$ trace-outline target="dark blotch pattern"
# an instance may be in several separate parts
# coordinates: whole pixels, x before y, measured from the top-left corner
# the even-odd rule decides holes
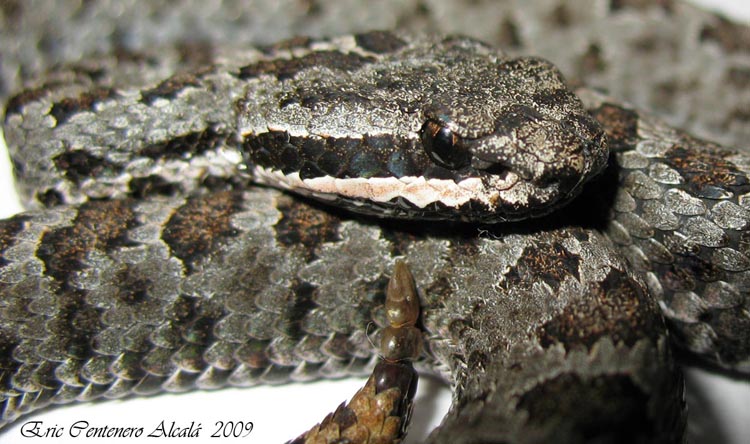
[[[640,10],[647,10],[652,7],[657,6],[664,10],[665,12],[669,12],[673,10],[673,0],[668,0],[611,0],[610,5],[611,10],[616,11],[629,8]]]
[[[0,267],[7,264],[9,262],[4,258],[5,254],[5,251],[10,247],[16,244],[18,240],[16,235],[24,229],[25,223],[29,218],[28,216],[21,215],[0,221]]]
[[[54,190],[46,190],[43,192],[39,192],[35,193],[35,201],[39,202],[43,207],[49,208],[60,205],[64,203],[64,198],[58,191]]]
[[[283,215],[274,226],[276,241],[285,246],[289,247],[300,244],[304,249],[306,258],[309,262],[316,257],[315,252],[320,245],[326,242],[333,242],[339,240],[337,234],[340,220],[326,212],[321,211],[292,199],[284,199],[279,201],[277,208]]]
[[[116,282],[128,283],[119,287],[119,291],[113,293],[114,298],[127,305],[134,305],[142,301],[146,300],[149,290],[153,284],[150,279],[144,278],[138,271],[128,264],[123,264],[123,266],[116,275]]]
[[[535,276],[540,280],[548,284],[554,291],[558,290],[561,282],[568,276],[579,278],[578,270],[581,258],[558,243],[549,244],[544,243],[525,249],[518,261],[517,266],[512,269],[505,275],[506,280],[502,283],[509,288],[528,281],[527,276]]]
[[[520,397],[519,407],[529,412],[531,422],[551,427],[562,436],[578,438],[567,442],[593,442],[622,443],[651,442],[655,426],[647,414],[648,394],[639,389],[627,376],[615,375],[598,376],[588,380],[574,374],[562,374],[555,378],[544,381]],[[559,415],[560,410],[569,413],[564,417]]]
[[[563,3],[554,8],[550,15],[550,21],[558,27],[562,28],[566,28],[570,26],[572,21],[572,15],[569,9]]]
[[[134,178],[129,182],[130,195],[138,199],[154,195],[172,196],[176,194],[177,189],[176,185],[167,181],[161,176],[153,175],[151,176]]]
[[[27,89],[9,99],[6,104],[5,115],[6,121],[11,114],[20,114],[22,111],[25,105],[36,101],[48,94],[50,90],[54,85],[49,84],[45,84],[37,88]]]
[[[74,98],[65,98],[53,104],[50,113],[57,121],[58,125],[64,123],[73,115],[79,112],[91,111],[97,103],[107,100],[116,96],[116,92],[110,88],[96,88],[89,92],[84,93]]]
[[[635,143],[638,139],[638,123],[639,117],[634,111],[626,109],[620,106],[609,104],[604,104],[592,112],[595,119],[601,124],[605,131],[610,148],[614,151],[621,149],[632,149]]]
[[[68,291],[56,298],[56,306],[57,314],[54,319],[47,322],[45,327],[49,336],[46,342],[40,346],[48,356],[53,356],[60,360],[71,358],[81,360],[91,356],[91,338],[102,328],[100,311],[86,302],[85,294],[80,291]],[[48,384],[53,387],[61,385],[60,381],[51,373]],[[54,373],[54,368],[50,362],[50,371]]]
[[[306,334],[304,327],[304,321],[306,317],[317,305],[315,301],[315,293],[317,287],[308,282],[296,280],[292,286],[292,290],[294,295],[293,301],[288,311],[289,317],[285,325],[284,331],[288,338],[303,338]]]
[[[740,24],[732,22],[724,18],[718,18],[714,23],[704,26],[700,33],[700,41],[712,42],[720,45],[726,52],[735,52],[750,51],[750,27]]]
[[[307,69],[319,66],[319,67],[334,68],[341,71],[353,71],[376,60],[371,57],[366,57],[353,53],[344,53],[336,51],[319,51],[296,58],[264,60],[241,68],[238,74],[239,78],[244,79],[255,78],[265,74],[274,75],[277,79],[281,81],[292,78],[298,73]]]
[[[237,230],[231,224],[231,216],[241,210],[241,196],[228,192],[224,192],[192,198],[176,211],[167,223],[162,233],[162,237],[171,249],[174,255],[183,260],[189,273],[205,256],[208,252],[217,250],[217,244],[226,241],[237,235]]]
[[[737,362],[741,357],[750,355],[750,319],[742,313],[747,310],[747,307],[739,306],[731,309],[719,310],[712,310],[703,314],[701,320],[710,324],[717,335],[719,339],[716,341],[719,355],[724,362]]]
[[[519,28],[515,21],[509,18],[505,18],[500,24],[497,40],[498,46],[502,48],[509,48],[516,49],[522,47],[523,42]]]
[[[57,229],[44,234],[36,255],[45,263],[45,274],[61,282],[64,288],[68,285],[67,279],[74,276],[74,272],[84,268],[83,262],[88,253],[95,250],[106,251],[115,247],[127,245],[126,235],[128,230],[136,225],[133,210],[129,207],[130,201],[87,202],[80,207],[78,213],[71,226]]]
[[[21,362],[13,357],[13,351],[19,342],[19,338],[14,330],[14,326],[10,325],[8,326],[2,325],[0,328],[0,371],[4,374],[0,378],[0,382],[4,388],[6,385],[5,381],[13,374],[22,366]]]
[[[200,86],[200,78],[211,71],[212,67],[207,67],[202,70],[198,70],[193,72],[178,73],[167,79],[161,82],[153,88],[141,91],[141,102],[150,105],[160,98],[173,98],[184,89],[188,87],[196,87]]]
[[[180,42],[177,46],[180,56],[180,61],[186,66],[196,67],[209,66],[215,62],[214,46],[206,42]]]
[[[705,258],[709,256],[712,252],[710,248],[699,246],[691,246],[691,248],[675,252],[673,263],[661,265],[661,263],[655,268],[660,271],[662,277],[661,281],[665,289],[678,292],[683,291],[694,291],[707,282],[715,282],[721,279],[725,279],[725,271]]]
[[[164,159],[187,158],[214,150],[226,144],[232,134],[223,133],[210,127],[204,131],[193,132],[171,138],[164,142],[146,146],[139,151],[140,155],[154,159]]]
[[[120,167],[111,163],[105,159],[94,155],[87,151],[83,150],[74,150],[65,152],[52,159],[55,165],[59,171],[63,171],[65,178],[77,185],[87,178],[97,177],[108,171],[119,170]]]
[[[607,63],[602,52],[602,49],[600,45],[596,43],[592,43],[588,47],[585,53],[580,56],[576,69],[578,78],[586,78],[594,73],[598,73],[605,72],[607,68]]]
[[[717,150],[705,151],[684,148],[678,145],[674,147],[666,153],[665,159],[668,164],[679,171],[685,180],[688,188],[697,196],[712,198],[714,188],[731,190],[735,195],[740,195],[750,191],[750,184],[746,175],[731,162],[724,158],[734,154],[734,152]]]
[[[21,0],[6,0],[1,2],[0,3],[0,10],[5,17],[7,21],[6,23],[10,23],[10,24],[19,22],[22,17],[24,13],[24,2]]]
[[[750,67],[734,66],[736,67],[730,67],[727,76],[727,80],[732,84],[738,89],[746,89],[750,88]]]
[[[562,343],[568,350],[578,345],[583,345],[590,349],[600,338],[610,337],[616,345],[620,341],[631,347],[646,334],[656,342],[659,334],[664,328],[656,307],[645,291],[638,283],[621,271],[612,268],[603,283],[594,284],[590,290],[591,298],[583,302],[569,304],[562,312],[540,327],[537,332],[541,345],[547,347],[556,343]]]
[[[396,36],[389,32],[379,31],[374,31],[366,33],[354,35],[357,45],[368,51],[375,53],[382,54],[394,52],[403,47],[406,43]]]
[[[320,106],[330,106],[331,102],[364,105],[369,104],[369,98],[354,92],[334,90],[334,91],[315,88],[298,88],[292,92],[282,93],[279,99],[279,107],[283,108],[293,104],[297,104],[305,108],[314,110]]]

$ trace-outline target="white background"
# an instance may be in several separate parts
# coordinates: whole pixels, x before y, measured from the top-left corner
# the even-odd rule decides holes
[[[46,442],[58,444],[103,441],[95,439],[23,439],[18,428],[27,421],[43,421],[43,428],[68,427],[78,420],[86,420],[93,426],[123,426],[144,427],[146,436],[163,421],[168,425],[175,420],[179,426],[188,427],[193,422],[202,424],[201,439],[173,439],[168,441],[189,443],[232,442],[274,443],[296,437],[353,394],[364,383],[364,378],[338,381],[243,389],[227,389],[210,392],[193,392],[186,394],[82,404],[53,409],[26,417],[0,435],[0,442]],[[698,387],[706,398],[707,407],[691,406],[691,415],[698,416],[706,409],[719,421],[710,427],[717,427],[723,432],[715,436],[709,429],[703,433],[709,437],[705,442],[716,442],[717,437],[723,435],[733,444],[747,444],[750,440],[750,383],[710,375],[702,371],[690,370],[687,377],[693,388]],[[407,442],[421,442],[447,410],[450,402],[450,389],[437,381],[422,377],[416,401],[415,416]],[[0,139],[0,217],[6,217],[21,210],[14,192],[5,148]],[[253,421],[255,430],[245,439],[212,439],[208,437],[215,429],[215,421]],[[729,15],[750,22],[750,0],[693,0],[694,3],[719,7]],[[140,438],[134,442],[166,442],[161,439]],[[691,417],[691,427],[700,422]],[[108,438],[107,442],[127,442]]]

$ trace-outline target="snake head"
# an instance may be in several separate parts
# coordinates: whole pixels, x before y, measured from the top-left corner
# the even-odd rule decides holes
[[[423,108],[424,122],[419,132],[421,147],[433,165],[426,168],[423,173],[436,190],[444,189],[448,198],[455,195],[453,183],[460,189],[470,189],[474,194],[465,201],[443,205],[461,209],[464,219],[492,222],[521,219],[546,214],[576,196],[586,182],[601,171],[606,164],[608,153],[604,132],[596,121],[586,112],[578,98],[567,88],[559,71],[546,60],[524,57],[504,60],[478,77],[495,80],[460,87],[448,92],[441,90],[435,99]]]
[[[278,186],[359,212],[397,218],[448,219],[490,223],[535,217],[548,213],[576,196],[585,183],[604,168],[608,155],[603,130],[586,111],[578,98],[568,89],[560,72],[548,61],[531,57],[512,58],[473,39],[458,37],[438,38],[430,37],[408,38],[384,32],[329,42],[325,50],[285,62],[285,80],[272,79],[262,86],[275,101],[263,102],[248,97],[241,112],[240,127],[247,156],[258,181]],[[289,67],[299,71],[289,77]]]

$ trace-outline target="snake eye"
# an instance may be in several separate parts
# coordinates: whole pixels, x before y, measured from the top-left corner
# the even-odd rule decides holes
[[[471,154],[463,145],[461,139],[448,128],[433,120],[427,120],[423,126],[420,133],[422,142],[425,149],[430,158],[436,163],[441,166],[453,170],[457,170],[469,165],[471,158]]]

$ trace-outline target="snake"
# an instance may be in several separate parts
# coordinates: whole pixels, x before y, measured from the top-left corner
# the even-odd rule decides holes
[[[254,48],[194,45],[114,53],[52,68],[41,82],[8,99],[4,128],[23,196],[42,210],[3,221],[2,237],[4,421],[49,404],[170,391],[333,377],[367,372],[377,359],[365,329],[370,321],[384,327],[384,287],[395,259],[406,256],[421,290],[425,350],[416,367],[452,381],[456,395],[453,408],[429,442],[582,442],[590,440],[680,441],[685,427],[683,392],[671,345],[711,365],[742,373],[748,371],[745,229],[746,155],[676,130],[661,119],[588,88],[567,89],[557,69],[539,58],[515,58],[470,38],[414,37],[399,33],[371,32],[327,39],[297,38]],[[301,191],[309,200],[246,184],[250,180]],[[703,39],[722,42],[720,33],[704,31]],[[482,189],[477,198],[465,198],[467,188]],[[585,61],[600,64],[595,50]],[[437,223],[458,213],[460,221]],[[402,175],[397,184],[383,173]],[[611,5],[613,17],[626,6]],[[470,176],[484,170],[495,177]]]

